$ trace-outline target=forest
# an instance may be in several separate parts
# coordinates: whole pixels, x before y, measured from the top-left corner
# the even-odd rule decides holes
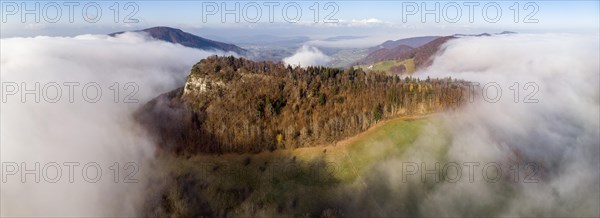
[[[191,155],[199,153],[243,153],[331,144],[364,131],[378,122],[395,117],[426,114],[455,109],[466,102],[466,81],[456,80],[449,78],[423,79],[393,75],[388,75],[384,72],[368,71],[351,68],[345,69],[322,67],[296,67],[267,61],[257,62],[231,56],[227,57],[212,56],[202,60],[193,66],[184,87],[166,93],[150,101],[137,112],[136,119],[144,125],[160,144],[160,148],[181,155]]]

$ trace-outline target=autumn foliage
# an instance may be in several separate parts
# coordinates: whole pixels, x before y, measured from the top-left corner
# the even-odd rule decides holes
[[[456,108],[466,99],[464,82],[453,80],[449,78],[420,80],[415,78],[392,76],[376,72],[365,72],[359,69],[343,69],[319,67],[295,68],[281,63],[265,62],[254,62],[242,58],[213,56],[200,61],[193,67],[184,87],[162,95],[148,103],[138,112],[137,117],[156,137],[164,149],[180,154],[238,152],[253,152],[286,148],[293,148],[328,144],[356,134],[365,130],[380,120],[404,115],[425,114]]]

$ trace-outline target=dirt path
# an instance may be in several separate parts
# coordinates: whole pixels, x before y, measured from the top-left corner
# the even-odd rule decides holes
[[[381,121],[367,129],[367,130],[360,133],[356,135],[348,137],[339,141],[334,144],[325,144],[316,146],[306,147],[291,149],[283,149],[280,151],[284,151],[296,153],[313,152],[324,149],[331,150],[335,150],[346,147],[363,138],[371,134],[381,127],[391,122],[402,120],[405,121],[409,121],[423,119],[431,117],[436,114],[427,114],[425,115],[412,115],[402,116],[394,118]]]

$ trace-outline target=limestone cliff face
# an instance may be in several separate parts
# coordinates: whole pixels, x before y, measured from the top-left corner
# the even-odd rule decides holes
[[[183,95],[184,97],[189,96],[193,93],[205,93],[209,88],[211,86],[209,81],[203,78],[199,77],[188,77],[184,86],[184,90]]]
[[[352,136],[365,130],[380,120],[404,115],[425,114],[458,107],[462,103],[464,88],[456,85],[463,82],[446,79],[419,80],[351,69],[346,70],[319,67],[295,68],[278,63],[266,62],[257,62],[231,57],[211,57],[201,61],[194,66],[183,87],[160,96],[150,102],[141,109],[137,116],[154,134],[161,143],[163,148],[185,154],[201,152],[254,152],[266,150],[312,146],[331,143]]]

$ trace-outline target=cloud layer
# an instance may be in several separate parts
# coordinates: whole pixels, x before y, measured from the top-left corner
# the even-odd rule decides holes
[[[475,100],[459,110],[447,112],[436,120],[444,125],[428,125],[423,131],[420,138],[409,147],[403,157],[377,164],[366,180],[369,188],[363,194],[380,193],[373,196],[379,204],[380,212],[389,216],[403,215],[434,217],[481,216],[585,216],[596,217],[600,215],[600,187],[600,173],[598,169],[600,165],[599,68],[599,45],[596,37],[551,34],[541,35],[516,34],[505,36],[463,38],[450,41],[445,45],[445,51],[438,56],[431,67],[421,72],[421,76],[460,78],[480,83],[474,90]],[[455,182],[444,180],[436,184],[430,175],[427,183],[421,181],[420,173],[402,183],[403,165],[408,162],[426,164],[429,170],[434,169],[436,161],[443,167],[445,163],[477,163],[474,180],[470,182],[467,167],[462,167],[462,180]],[[503,172],[502,178],[494,182],[487,181],[482,175],[484,164],[498,164]],[[361,214],[366,211],[365,202],[358,201],[351,213]],[[486,85],[493,84],[501,89],[501,96],[496,103],[496,90],[492,87],[486,92],[481,89]],[[441,144],[435,140],[445,136],[449,140]],[[492,169],[487,178],[493,178],[497,173]]]
[[[163,42],[150,40],[144,36],[133,33],[125,33],[115,38],[99,35],[84,35],[71,38],[55,37],[17,38],[2,39],[1,76],[3,87],[13,87],[16,83],[20,92],[13,95],[3,95],[1,115],[1,156],[6,182],[2,183],[1,216],[134,216],[138,211],[144,191],[144,174],[150,171],[154,145],[133,121],[131,114],[142,104],[148,100],[182,85],[192,65],[210,53]],[[40,163],[37,175],[41,176],[40,183],[35,183],[35,174],[25,175],[26,182],[21,182],[22,162],[28,170],[35,169],[35,163]],[[98,182],[94,183],[84,180],[96,178],[95,168],[89,169],[84,179],[83,166],[88,163],[97,164],[103,172]],[[39,103],[35,99],[35,95],[27,94],[24,102],[20,99],[23,89],[34,90],[36,82],[41,85],[38,89]],[[54,162],[60,166],[62,173],[56,183],[48,182],[56,178],[57,171]],[[69,100],[69,87],[63,84],[78,82],[71,93],[73,100]],[[14,175],[9,175],[11,170],[12,163],[18,164],[20,170]],[[67,165],[72,162],[78,163],[70,177]],[[97,84],[90,89],[84,94],[85,84]],[[102,93],[98,99],[95,87],[99,87]],[[48,84],[57,84],[61,90],[59,95],[56,87]],[[126,100],[137,100],[138,103],[125,103]],[[119,163],[119,170],[116,175],[115,162]],[[134,183],[124,183],[125,179],[133,179]],[[135,166],[125,167],[128,162],[134,162]],[[87,102],[91,99],[98,102]]]
[[[283,63],[295,66],[300,66],[304,67],[309,66],[313,66],[326,65],[331,59],[330,57],[323,53],[315,47],[305,45],[297,50],[295,54],[289,57],[283,59]]]

